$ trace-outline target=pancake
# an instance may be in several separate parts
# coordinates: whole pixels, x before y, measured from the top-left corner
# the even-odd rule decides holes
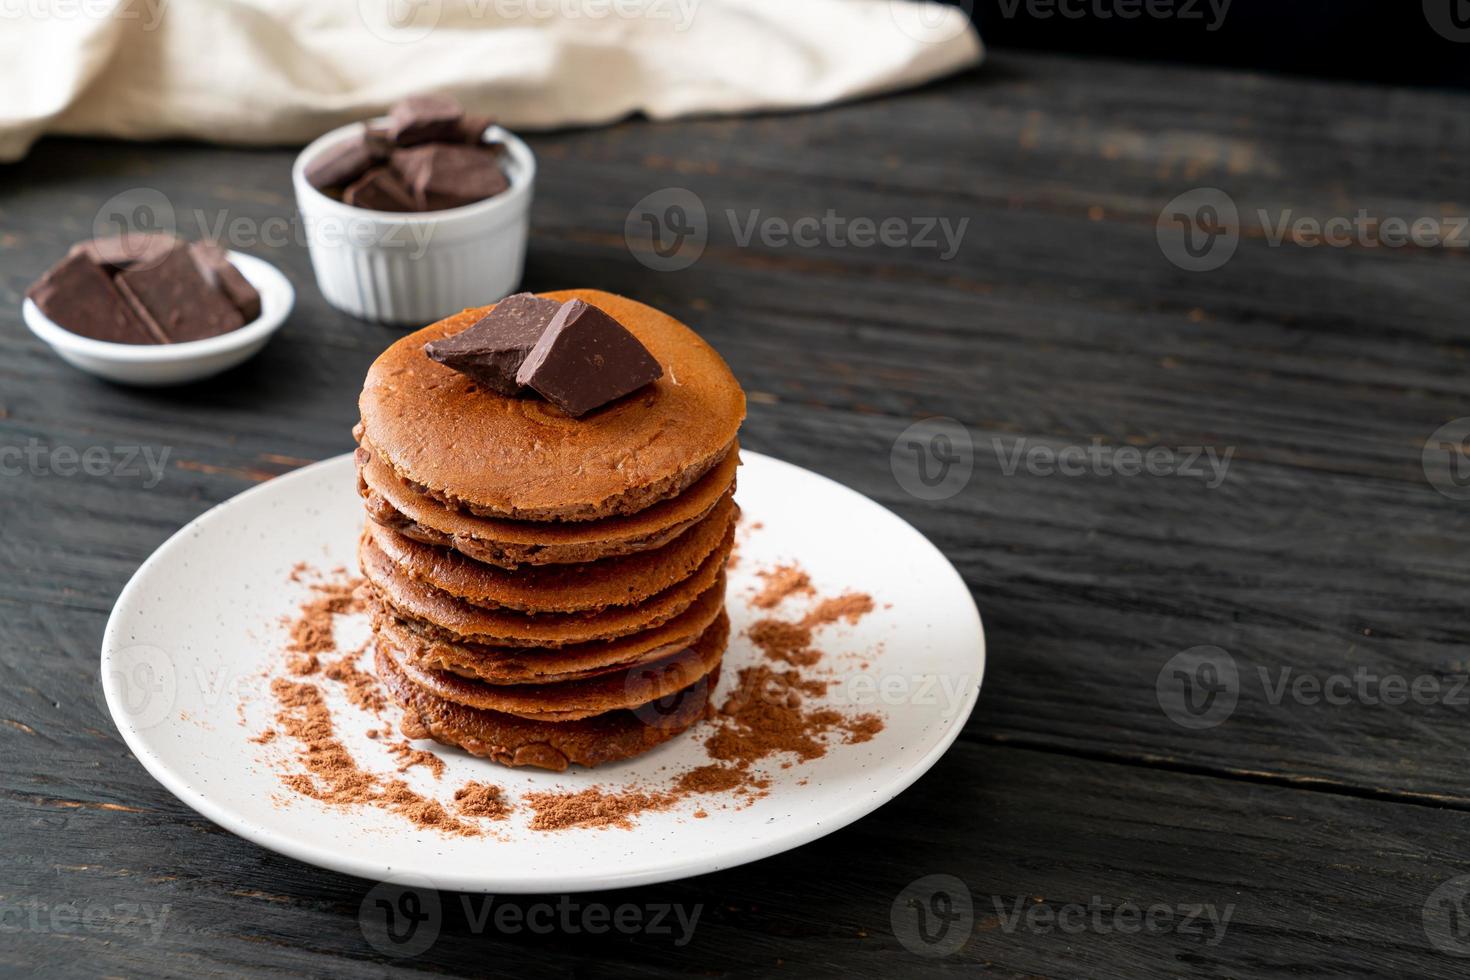
[[[745,412],[744,393],[720,356],[693,331],[665,313],[623,297],[589,289],[544,294],[557,301],[579,298],[615,317],[645,345],[664,370],[662,379],[575,420],[541,398],[511,398],[485,389],[467,377],[425,356],[424,343],[466,330],[492,308],[469,309],[407,336],[390,346],[370,367],[359,403],[364,440],[394,473],[416,491],[445,504],[477,515],[527,520],[581,521],[638,512],[691,486],[730,453]]]
[[[660,659],[587,679],[555,683],[512,685],[490,685],[441,671],[428,670],[411,664],[386,633],[377,633],[376,642],[409,681],[436,697],[469,707],[499,712],[533,720],[574,721],[620,709],[632,709],[679,692],[716,669],[728,643],[730,623],[723,611],[693,644]]]
[[[712,690],[718,682],[718,669],[671,697],[633,709],[619,709],[577,721],[559,722],[525,719],[503,713],[467,707],[436,696],[411,682],[380,644],[375,657],[376,672],[396,702],[405,710],[400,731],[409,739],[430,738],[508,766],[532,766],[561,772],[573,764],[589,767],[619,761],[645,753],[685,731],[704,715]]]
[[[662,547],[709,514],[720,501],[733,493],[739,459],[737,446],[684,492],[632,514],[578,522],[531,522],[482,517],[453,510],[427,496],[415,492],[365,446],[358,450],[359,490],[371,519],[417,541],[454,549],[478,561],[509,568],[530,565],[577,563],[630,554]]]
[[[401,619],[374,595],[368,601],[375,632],[382,635],[401,653],[405,663],[426,669],[444,671],[493,684],[533,684],[585,678],[662,658],[692,644],[723,610],[724,597],[723,580],[700,595],[685,611],[662,625],[614,640],[543,650],[520,647],[505,648],[461,643],[435,635],[433,630]]]
[[[689,577],[724,540],[736,514],[732,499],[726,497],[708,517],[659,550],[583,564],[530,566],[514,572],[475,561],[453,550],[422,543],[371,521],[365,531],[375,545],[407,575],[476,606],[533,613],[594,611],[639,603]]]
[[[612,607],[598,612],[529,614],[474,606],[411,577],[381,551],[366,532],[360,540],[358,556],[361,572],[385,602],[404,618],[423,622],[444,630],[451,639],[498,646],[557,647],[618,638],[663,624],[682,613],[707,589],[721,579],[734,540],[733,522],[720,545],[711,553],[691,576],[634,607]]]

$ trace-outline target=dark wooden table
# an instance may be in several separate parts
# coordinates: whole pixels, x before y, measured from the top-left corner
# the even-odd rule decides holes
[[[1432,432],[1470,414],[1466,244],[1377,247],[1371,225],[1349,244],[1308,246],[1302,232],[1272,241],[1280,217],[1440,217],[1464,212],[1470,180],[1470,96],[1039,56],[999,55],[981,73],[902,95],[805,115],[621,126],[531,139],[541,163],[526,287],[601,286],[651,302],[697,326],[725,354],[751,395],[746,444],[830,475],[887,504],[927,533],[964,573],[986,620],[991,659],[980,703],[960,741],[911,791],[855,825],[791,853],[705,878],[577,899],[582,902],[703,905],[692,942],[654,935],[477,931],[475,909],[446,894],[439,940],[417,957],[392,958],[364,941],[357,913],[370,884],[279,857],[216,828],[160,788],[129,755],[99,701],[96,651],[111,604],[130,574],[171,532],[210,506],[300,464],[347,451],[363,370],[398,331],[341,317],[318,297],[304,248],[249,243],[247,229],[294,214],[287,170],[293,151],[50,140],[0,175],[0,312],[7,352],[0,364],[0,447],[169,449],[161,482],[124,474],[63,476],[14,461],[0,482],[0,974],[29,976],[418,974],[903,976],[977,971],[1090,977],[1464,975],[1469,951],[1470,783],[1466,762],[1470,523],[1463,447],[1421,454]],[[239,219],[232,241],[285,269],[300,297],[290,324],[258,359],[210,384],[152,393],[109,386],[68,368],[22,328],[18,307],[25,286],[91,227],[102,201],[139,186],[163,192],[187,235]],[[727,218],[824,216],[970,219],[957,254],[910,246],[739,244]],[[688,270],[653,272],[625,247],[624,218],[642,196],[669,186],[693,190],[709,213],[709,247]],[[1243,232],[1233,258],[1212,272],[1180,269],[1155,232],[1165,202],[1198,187],[1222,188],[1239,208]],[[904,491],[889,459],[897,435],[931,415],[956,419],[974,446],[972,478],[956,495],[927,501]],[[973,930],[959,951],[927,958],[904,888],[931,873],[958,877],[973,900]],[[1091,461],[1069,476],[1015,451],[1097,445],[1159,450],[1160,474],[1118,475]],[[1234,453],[1223,482],[1187,471],[1189,446]]]

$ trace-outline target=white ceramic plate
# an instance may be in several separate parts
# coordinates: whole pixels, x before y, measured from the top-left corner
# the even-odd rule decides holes
[[[927,770],[955,739],[977,699],[984,666],[983,627],[966,585],[944,556],[912,527],[870,499],[816,474],[753,452],[744,452],[737,497],[744,513],[738,560],[730,574],[729,606],[734,628],[718,699],[739,669],[761,659],[741,632],[756,616],[748,601],[758,584],[756,570],[795,560],[809,572],[821,598],[852,590],[870,593],[878,607],[853,627],[841,622],[819,632],[832,703],[883,715],[886,727],[867,743],[833,745],[825,756],[783,769],[777,756],[760,768],[772,781],[768,795],[740,809],[718,796],[694,796],[670,811],[640,813],[634,827],[530,831],[528,807],[493,825],[492,836],[454,837],[415,827],[400,816],[371,808],[337,808],[283,791],[279,767],[265,757],[290,760],[293,748],[283,736],[267,747],[252,742],[274,715],[268,675],[282,662],[283,617],[294,615],[307,587],[287,582],[296,563],[352,569],[363,514],[350,455],[334,458],[278,478],[218,506],[183,528],[146,561],[120,595],[105,632],[101,662],[107,704],[128,745],[155,778],[196,811],[244,838],[308,863],[384,882],[404,878],[440,889],[510,893],[583,891],[678,879],[769,857],[837,830],[891,800]],[[434,747],[449,765],[440,780],[418,767],[404,776],[417,789],[444,800],[469,778],[499,784],[510,794],[642,783],[656,788],[676,772],[709,762],[695,730],[634,761],[588,771],[509,770],[448,748]],[[370,715],[338,710],[337,733],[365,769],[393,770],[383,745],[366,737]],[[339,629],[339,646],[347,650],[367,636],[366,624],[345,621]],[[777,612],[795,619],[804,602],[793,596]]]

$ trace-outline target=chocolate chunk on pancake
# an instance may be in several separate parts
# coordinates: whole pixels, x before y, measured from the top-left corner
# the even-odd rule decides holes
[[[359,401],[365,440],[392,470],[415,489],[439,501],[474,514],[525,520],[588,520],[636,512],[683,491],[726,457],[746,410],[743,391],[719,355],[689,328],[661,311],[622,297],[592,289],[547,293],[544,298],[560,301],[580,299],[607,312],[631,332],[661,366],[662,377],[633,394],[579,420],[542,401],[501,396],[424,354],[424,344],[463,331],[487,314],[490,308],[469,309],[400,339],[374,362]]]

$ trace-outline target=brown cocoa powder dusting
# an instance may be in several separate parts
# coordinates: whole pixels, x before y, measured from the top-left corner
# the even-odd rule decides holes
[[[299,758],[305,766],[307,773],[285,773],[281,775],[283,784],[298,793],[332,805],[371,805],[399,813],[418,826],[460,835],[478,835],[479,830],[452,817],[442,805],[415,792],[400,780],[380,777],[360,768],[350,753],[336,737],[331,712],[316,684],[276,678],[270,686],[279,706],[276,721],[278,728],[300,744]]]
[[[315,654],[299,654],[291,657],[287,660],[286,669],[292,676],[306,676],[314,674],[320,669],[320,660]]]
[[[515,808],[506,798],[503,790],[498,786],[471,781],[455,791],[454,798],[458,812],[464,816],[496,820],[505,819]]]
[[[768,610],[774,608],[787,598],[796,594],[812,595],[813,590],[808,574],[797,565],[780,565],[770,570],[756,572],[765,584],[751,601],[756,608]]]
[[[343,684],[348,700],[358,708],[380,715],[386,707],[387,700],[376,675],[358,668],[356,662],[363,650],[359,650],[330,663],[325,668],[323,676]]]
[[[531,809],[530,830],[549,831],[580,827],[630,829],[640,813],[669,810],[683,800],[698,794],[729,794],[741,809],[768,794],[772,779],[753,770],[754,763],[787,752],[800,763],[824,756],[835,735],[848,744],[868,741],[884,728],[879,715],[850,716],[831,708],[808,706],[807,700],[825,694],[829,681],[802,673],[824,656],[812,645],[815,629],[843,620],[853,625],[875,607],[869,595],[848,593],[819,602],[797,622],[767,617],[751,624],[746,633],[769,663],[739,670],[735,689],[718,708],[711,701],[705,720],[714,729],[703,742],[712,762],[676,774],[666,791],[642,786],[592,787],[584,791],[528,793],[521,798]],[[500,787],[471,781],[456,790],[451,803],[424,797],[400,778],[364,771],[335,735],[330,709],[315,683],[278,677],[270,686],[280,708],[275,725],[251,740],[265,745],[283,734],[297,741],[306,772],[282,773],[282,783],[296,792],[332,805],[370,805],[398,813],[419,827],[459,835],[480,835],[482,830],[451,815],[450,807],[465,818],[505,820],[516,807]],[[381,716],[389,704],[377,676],[357,666],[363,648],[329,661],[323,655],[335,653],[334,617],[363,611],[360,581],[337,569],[330,580],[314,582],[297,618],[288,622],[286,673],[298,678],[317,676],[340,684],[353,707]],[[815,596],[809,576],[793,563],[758,573],[764,584],[752,601],[755,608],[771,610],[793,595]],[[401,740],[385,744],[402,772],[419,765],[441,778],[446,768],[442,757]],[[291,571],[292,582],[324,578],[302,562]],[[387,730],[368,729],[369,739],[389,739]],[[709,811],[699,807],[692,816],[706,819]]]
[[[704,743],[711,758],[744,766],[777,753],[792,752],[803,762],[826,755],[826,747],[821,738],[844,720],[840,713],[830,708],[807,710],[803,707],[804,695],[824,693],[826,682],[803,679],[795,670],[777,671],[764,664],[739,670],[737,686],[720,708],[720,727]]]
[[[317,583],[310,586],[315,597],[301,604],[297,618],[290,622],[287,652],[310,655],[336,652],[336,646],[333,632],[335,617],[360,611],[362,607],[357,597],[357,592],[362,583],[361,578]],[[300,581],[299,573],[293,573],[293,580]]]
[[[445,762],[437,755],[432,752],[414,748],[406,739],[387,745],[388,750],[399,762],[397,771],[402,773],[415,766],[420,766],[429,770],[436,779],[442,777],[446,767]]]
[[[665,792],[648,792],[627,788],[616,791],[607,791],[595,786],[577,793],[559,793],[541,792],[525,794],[522,799],[532,807],[534,815],[529,825],[531,830],[546,831],[580,827],[629,829],[633,826],[632,817],[648,811],[667,810],[681,799],[677,794]]]
[[[877,734],[883,730],[884,724],[881,718],[874,714],[865,714],[850,719],[842,725],[848,736],[843,740],[848,744],[857,744],[869,741]]]
[[[681,773],[674,785],[675,792],[682,794],[707,793],[718,793],[735,789],[745,783],[749,778],[749,774],[739,767],[708,764]]]
[[[850,624],[855,624],[866,614],[872,612],[875,607],[872,597],[863,593],[848,593],[822,601],[803,618],[803,625],[810,627],[818,627],[834,623],[840,619],[844,619]]]
[[[811,647],[813,635],[811,628],[804,625],[771,618],[757,620],[747,630],[747,635],[752,642],[768,659],[783,661],[796,666],[812,666],[821,659],[821,652]]]

